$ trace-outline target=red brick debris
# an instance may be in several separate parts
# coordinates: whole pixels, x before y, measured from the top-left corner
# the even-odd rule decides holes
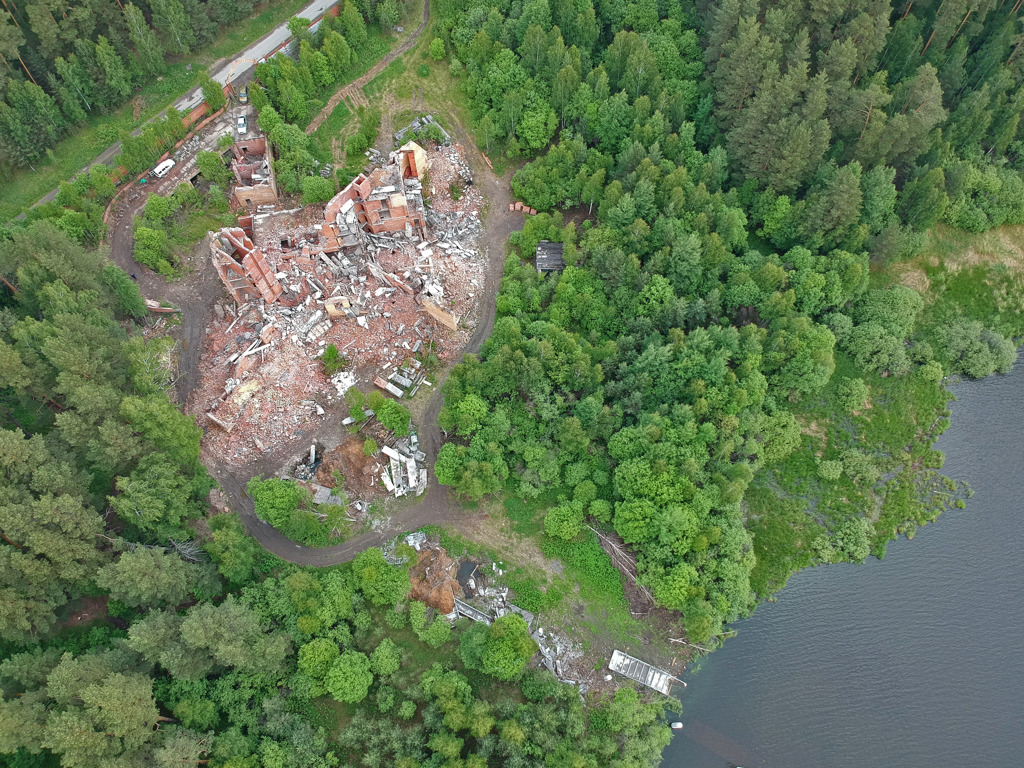
[[[228,461],[245,465],[275,447],[301,439],[324,420],[347,388],[357,384],[366,391],[375,377],[386,378],[410,358],[422,361],[430,351],[447,364],[469,339],[478,318],[478,296],[483,286],[483,257],[475,248],[480,225],[480,199],[459,146],[428,150],[430,192],[425,201],[423,233],[399,231],[377,234],[369,231],[352,206],[337,201],[242,218],[240,232],[223,230],[211,236],[211,256],[233,298],[215,306],[216,317],[208,333],[200,364],[201,384],[187,406],[205,428],[204,449]],[[329,378],[323,374],[320,357],[330,343],[350,362],[344,372]],[[225,255],[260,281],[259,290],[246,293],[229,283],[240,274],[225,263]],[[395,174],[384,166],[366,177],[387,189]],[[360,198],[378,197],[379,186]],[[243,245],[234,253],[224,243]],[[453,185],[459,200],[453,200],[449,185]]]

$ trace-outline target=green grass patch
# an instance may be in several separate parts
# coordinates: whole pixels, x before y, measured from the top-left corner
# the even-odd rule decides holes
[[[332,147],[332,141],[339,136],[346,125],[351,121],[353,114],[344,101],[339,101],[328,117],[316,130],[312,135],[312,153],[321,162],[335,162]]]
[[[525,536],[531,536],[539,534],[543,531],[543,524],[544,514],[549,508],[557,503],[557,497],[560,489],[549,489],[535,499],[525,500],[511,496],[506,497],[504,501],[504,508],[515,532]]]
[[[565,575],[569,581],[579,586],[581,595],[589,601],[596,600],[611,604],[621,608],[629,608],[623,587],[621,575],[599,543],[597,537],[592,531],[586,530],[578,539],[570,541],[544,536],[542,543],[542,550],[546,556],[559,559],[566,568]]]
[[[769,489],[761,487],[751,487],[744,496],[748,509],[746,527],[754,537],[754,548],[757,561],[750,577],[751,587],[758,596],[765,597],[783,588],[791,573],[811,565],[813,558],[811,542],[826,529],[806,513],[806,504],[799,499],[781,498]]]
[[[405,73],[406,67],[401,56],[393,61],[363,87],[363,91],[368,98],[373,98],[383,92],[389,83]]]
[[[440,544],[453,558],[461,556],[487,557],[496,562],[501,562],[501,558],[492,550],[487,547],[471,541],[442,527],[434,525],[427,525],[420,529],[430,537],[437,536]]]

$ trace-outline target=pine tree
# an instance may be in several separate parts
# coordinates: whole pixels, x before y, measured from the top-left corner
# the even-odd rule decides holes
[[[336,31],[332,30],[325,37],[322,50],[326,57],[335,81],[340,81],[353,59],[351,48],[345,38]]]
[[[143,70],[149,77],[154,77],[160,74],[165,70],[164,55],[163,50],[157,39],[156,33],[146,22],[142,11],[132,3],[128,3],[124,9],[124,16],[128,29],[129,36],[136,49]]]
[[[154,26],[163,33],[168,41],[168,48],[176,53],[185,54],[190,53],[196,42],[195,36],[184,8],[180,0],[151,0],[150,5],[152,10]]]
[[[123,62],[108,40],[101,35],[97,38],[96,47],[96,56],[98,64],[103,70],[105,83],[109,89],[123,99],[130,95],[132,86],[129,74]]]
[[[742,111],[749,103],[758,89],[778,78],[782,50],[780,45],[761,33],[761,25],[753,18],[741,18],[736,35],[722,45],[722,54],[713,75],[715,97],[719,106],[718,121],[727,132],[736,124]]]

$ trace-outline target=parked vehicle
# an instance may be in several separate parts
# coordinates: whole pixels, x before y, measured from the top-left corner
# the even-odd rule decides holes
[[[247,133],[247,117],[243,115],[238,117],[237,122],[237,132],[239,135],[243,135]]]
[[[153,175],[157,178],[162,178],[175,166],[175,161],[171,159],[167,159],[156,166],[153,171]]]

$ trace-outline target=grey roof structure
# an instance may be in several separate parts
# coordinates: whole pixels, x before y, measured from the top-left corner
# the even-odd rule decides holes
[[[557,272],[561,272],[565,266],[563,258],[563,244],[544,240],[537,243],[535,262],[538,273]]]
[[[674,677],[669,673],[628,655],[618,650],[614,650],[608,666],[611,670],[666,695],[670,694]]]
[[[459,614],[475,621],[490,625],[493,620],[489,614],[479,610],[459,599],[455,597],[454,601],[455,607],[455,611]]]

